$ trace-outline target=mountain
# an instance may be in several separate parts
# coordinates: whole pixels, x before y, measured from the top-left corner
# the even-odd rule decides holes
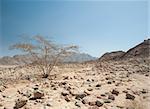
[[[131,59],[142,58],[150,58],[150,39],[146,39],[148,40],[145,40],[141,43],[130,49],[126,52],[122,51],[118,51],[107,53],[106,53],[99,58],[99,61],[103,61],[114,60],[122,60],[129,59],[133,58]]]
[[[31,63],[32,61],[32,57],[28,55],[16,55],[12,57],[8,56],[7,56],[0,58],[0,65],[21,65],[27,63]],[[70,56],[65,58],[64,61],[65,62],[82,62],[94,60],[98,59],[96,58],[84,53],[78,53],[74,54]]]
[[[103,61],[112,60],[118,60],[126,53],[123,51],[116,51],[112,52],[108,52],[103,55],[99,58],[99,61]]]
[[[130,49],[121,57],[122,59],[133,58],[149,58],[150,56],[150,39],[146,40],[145,40],[141,43]]]
[[[91,55],[83,53],[77,53],[75,54],[74,54],[70,56],[65,58],[64,61],[65,62],[84,62],[98,59],[96,57],[92,57]]]

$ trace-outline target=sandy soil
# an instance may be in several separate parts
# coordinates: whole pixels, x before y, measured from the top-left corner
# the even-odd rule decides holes
[[[0,66],[0,109],[14,109],[15,105],[19,105],[18,98],[22,103],[25,102],[23,106],[20,107],[23,109],[150,109],[150,86],[149,65],[145,62],[138,61],[132,62],[126,62],[104,62],[93,64],[95,63],[77,64],[67,64],[59,66],[56,66],[52,72],[52,74],[57,76],[51,76],[51,78],[45,79],[40,78],[40,71],[35,67],[23,66],[25,67],[11,66]],[[36,92],[39,92],[41,97],[33,99]]]

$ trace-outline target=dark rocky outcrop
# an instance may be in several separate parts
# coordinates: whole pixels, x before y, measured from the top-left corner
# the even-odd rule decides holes
[[[141,43],[130,49],[126,52],[122,51],[118,51],[110,52],[106,53],[99,58],[99,61],[109,61],[124,60],[129,59],[133,58],[131,59],[144,58],[150,58],[150,39],[146,39],[148,40],[145,40]]]

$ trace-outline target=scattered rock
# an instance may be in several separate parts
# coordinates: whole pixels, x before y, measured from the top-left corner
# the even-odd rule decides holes
[[[124,90],[125,91],[121,91],[124,93],[128,93],[128,91]]]
[[[80,107],[81,107],[81,103],[78,101],[76,101],[75,104],[75,106]]]
[[[65,96],[65,100],[68,102],[72,101],[71,100],[69,96]]]
[[[68,91],[64,91],[60,93],[62,94],[61,95],[65,96],[69,95],[69,92]]]
[[[52,104],[51,100],[48,100],[45,102],[46,106],[51,107],[52,105]]]
[[[84,94],[76,94],[76,95],[75,99],[79,99],[78,100],[82,99],[87,95],[83,93]]]
[[[61,82],[60,81],[59,86],[66,85],[68,83],[66,82]]]
[[[88,104],[88,100],[84,98],[82,101],[83,104]]]
[[[91,106],[94,106],[95,105],[95,101],[90,101],[87,103]]]
[[[126,99],[134,100],[135,98],[135,96],[128,93],[126,95]]]
[[[33,88],[34,90],[38,90],[39,85],[35,85]]]
[[[111,93],[117,96],[118,96],[119,92],[120,91],[115,90],[114,88]]]
[[[18,99],[15,103],[14,109],[17,109],[21,108],[26,105],[27,101],[26,99]]]
[[[103,103],[97,100],[95,103],[98,107],[100,107],[104,104]]]
[[[101,87],[101,85],[99,84],[97,84],[96,87]]]
[[[36,91],[33,93],[33,97],[30,98],[30,100],[32,100],[41,99],[44,95],[44,93],[40,91]]]
[[[142,94],[144,94],[148,93],[148,90],[144,89],[140,92],[142,92]]]
[[[107,99],[103,99],[104,103],[111,103],[112,101],[113,100]]]
[[[87,79],[87,82],[90,82],[90,79]]]
[[[107,84],[112,84],[112,82],[110,81],[108,81]]]
[[[70,78],[67,76],[65,76],[63,80],[68,80]]]
[[[86,89],[89,91],[90,91],[94,90],[91,88]]]
[[[108,95],[108,99],[113,100],[115,100],[115,97],[112,95]]]
[[[106,97],[106,95],[105,94],[101,94],[102,97]]]
[[[84,93],[88,95],[92,95],[91,94],[88,90],[85,90]]]
[[[0,92],[2,92],[7,88],[5,86],[0,86]]]

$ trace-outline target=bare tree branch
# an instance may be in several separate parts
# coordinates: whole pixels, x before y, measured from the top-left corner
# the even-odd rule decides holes
[[[21,50],[21,51],[29,54],[32,58],[32,63],[35,63],[33,64],[39,67],[37,68],[40,68],[43,74],[44,75],[48,75],[45,77],[49,76],[55,65],[59,62],[63,62],[63,59],[68,56],[72,55],[74,53],[78,52],[78,46],[73,45],[69,46],[64,46],[58,45],[53,42],[46,39],[43,36],[37,35],[33,37],[32,36],[32,40],[31,42],[19,43],[15,44],[10,47],[10,49],[14,49]]]

